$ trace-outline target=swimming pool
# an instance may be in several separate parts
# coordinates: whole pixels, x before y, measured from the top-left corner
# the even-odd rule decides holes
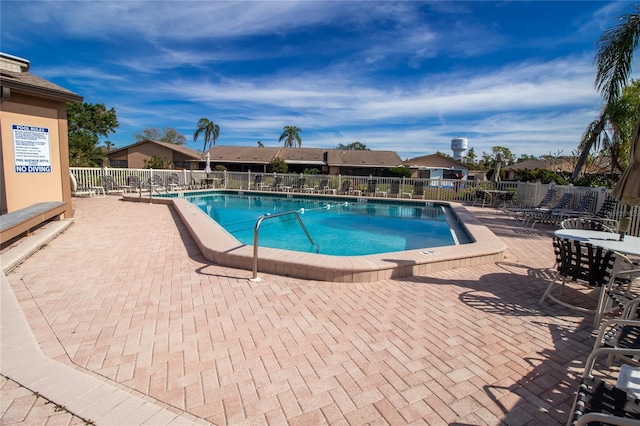
[[[264,247],[259,249],[259,273],[301,278],[307,280],[340,283],[363,283],[416,275],[462,267],[492,263],[502,260],[506,247],[503,241],[494,234],[459,203],[438,203],[447,205],[452,214],[447,220],[462,228],[469,237],[468,243],[434,247],[425,247],[400,251],[356,256],[337,256]],[[239,270],[253,271],[255,253],[252,246],[244,244],[218,224],[203,210],[187,199],[198,195],[235,194],[262,196],[274,196],[267,192],[259,191],[218,189],[169,193],[144,199],[137,194],[123,194],[123,200],[128,201],[170,205],[181,228],[185,233],[185,244],[195,243],[203,258],[219,266],[234,268],[230,273],[237,274]],[[366,202],[388,203],[403,207],[420,203],[424,206],[430,205],[430,201],[402,199],[385,200],[369,198]],[[348,196],[340,197],[316,194],[311,198],[320,198],[332,202],[359,202],[360,197]],[[300,194],[303,199],[307,194]]]
[[[274,217],[261,223],[259,234],[259,246],[339,256],[356,256],[451,245],[469,242],[467,234],[451,219],[453,215],[447,205],[421,202],[402,204],[376,202],[372,200],[346,200],[305,197],[289,197],[262,195],[217,194],[187,198],[244,244],[253,246],[255,225],[259,218],[285,212],[297,212],[314,244],[309,239],[293,214]]]

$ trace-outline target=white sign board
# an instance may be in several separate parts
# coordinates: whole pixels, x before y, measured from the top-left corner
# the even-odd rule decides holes
[[[51,167],[49,129],[40,127],[19,125],[12,124],[14,145],[15,172],[20,173],[51,173]]]

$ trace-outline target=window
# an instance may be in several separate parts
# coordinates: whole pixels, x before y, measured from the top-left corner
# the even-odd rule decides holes
[[[444,169],[443,172],[443,179],[460,179],[463,175],[462,170],[448,169]]]
[[[126,160],[109,160],[109,163],[110,167],[115,168],[128,168],[128,161]]]
[[[179,169],[189,169],[190,167],[190,162],[184,161],[178,161],[174,162],[174,168]]]

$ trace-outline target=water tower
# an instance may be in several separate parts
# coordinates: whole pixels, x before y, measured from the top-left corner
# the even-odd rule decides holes
[[[468,139],[461,137],[454,137],[451,141],[451,149],[454,153],[453,158],[456,160],[460,160],[461,154],[467,150],[468,144]]]

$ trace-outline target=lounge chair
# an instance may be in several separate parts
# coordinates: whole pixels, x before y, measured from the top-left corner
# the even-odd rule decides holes
[[[400,181],[394,180],[390,182],[390,186],[389,189],[386,193],[385,196],[390,197],[399,197],[400,195]]]
[[[151,178],[149,180],[147,184],[149,188],[152,192],[166,192],[166,189],[164,181],[162,177],[158,174],[153,174]]]
[[[70,187],[72,196],[81,197],[85,196],[90,197],[96,195],[96,191],[92,189],[86,187],[82,187],[78,185],[77,179],[74,174],[70,173]]]
[[[293,188],[294,191],[299,192],[305,192],[307,188],[306,186],[307,178],[305,177],[299,177],[297,181]]]
[[[264,180],[263,175],[257,175],[254,177],[254,181],[252,187],[255,190],[263,190],[264,188]]]
[[[364,194],[370,196],[375,196],[375,195],[377,191],[377,186],[378,180],[376,179],[368,179],[367,181],[367,185],[364,191]]]
[[[531,228],[535,227],[535,223],[540,222],[552,217],[555,213],[559,213],[566,210],[571,202],[573,197],[573,193],[564,193],[555,205],[549,209],[537,209],[529,212],[525,212],[520,216],[523,226],[527,225],[529,222],[533,222]]]
[[[180,190],[184,188],[181,182],[180,176],[176,173],[172,173],[168,176],[167,181],[167,186],[170,192],[171,191],[176,191]]]
[[[104,190],[107,194],[118,193],[123,194],[125,190],[122,186],[118,185],[113,177],[109,175],[103,175],[101,179],[102,181],[102,186]]]
[[[141,180],[139,176],[133,175],[131,175],[127,177],[127,186],[131,187],[132,188],[138,192],[141,192],[143,186]]]
[[[340,194],[347,195],[361,195],[362,192],[358,189],[354,189],[353,187],[353,183],[351,179],[344,179],[342,183],[340,191]]]
[[[554,209],[550,211],[546,214],[534,215],[531,226],[532,230],[536,223],[541,223],[554,224],[559,226],[563,220],[573,217],[584,217],[590,214],[591,206],[595,200],[595,192],[589,191],[583,195],[575,209],[566,209],[562,210]]]
[[[317,187],[315,187],[315,192],[322,193],[332,193],[335,191],[329,187],[329,180],[325,178],[324,178],[322,179],[321,179]]]
[[[282,191],[283,189],[283,183],[282,185],[283,178],[280,176],[276,176],[274,179],[274,180],[270,186],[269,185],[268,190],[275,191]]]
[[[416,181],[413,186],[412,192],[411,193],[410,198],[420,198],[420,199],[424,198],[424,181]]]
[[[607,195],[603,203],[596,213],[595,213],[594,217],[599,218],[610,218],[614,212],[618,204],[618,201],[609,195]]]
[[[518,217],[528,212],[544,210],[550,208],[558,190],[554,188],[550,188],[545,195],[541,201],[534,207],[518,207],[510,208],[503,210],[506,214],[515,219],[518,219]]]

